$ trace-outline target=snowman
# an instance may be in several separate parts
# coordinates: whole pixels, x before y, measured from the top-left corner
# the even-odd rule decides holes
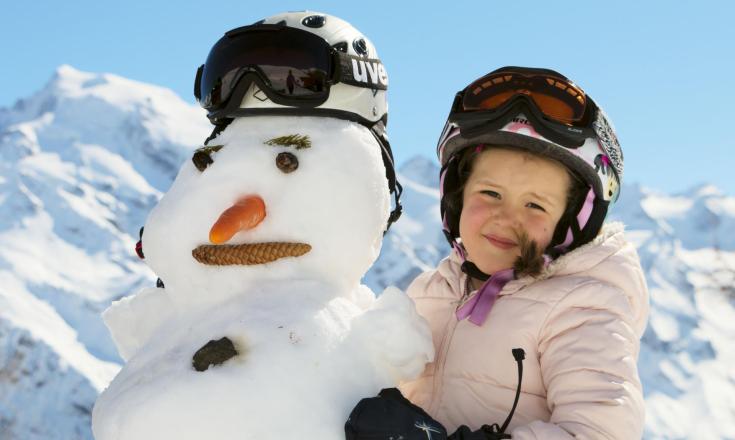
[[[377,297],[359,281],[379,254],[383,234],[400,213],[399,192],[385,131],[387,75],[371,43],[349,24],[333,16],[310,12],[282,14],[229,32],[216,43],[196,78],[196,95],[216,128],[208,140],[182,167],[174,183],[149,216],[142,236],[146,261],[163,282],[113,304],[103,315],[126,365],[99,398],[93,412],[93,430],[96,440],[282,439],[286,438],[343,439],[345,420],[359,399],[418,376],[434,356],[429,328],[406,295],[391,287]],[[391,193],[395,194],[395,208],[391,213]]]

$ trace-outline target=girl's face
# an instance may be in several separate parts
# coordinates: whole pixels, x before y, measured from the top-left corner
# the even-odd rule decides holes
[[[469,260],[485,273],[492,274],[500,270],[511,268],[520,253],[518,244],[520,231],[525,231],[530,239],[536,242],[540,249],[545,249],[551,241],[555,228],[565,209],[570,178],[565,168],[556,162],[517,150],[501,148],[492,148],[482,152],[474,160],[471,174],[466,183],[463,194],[463,206],[460,218],[460,236]]]

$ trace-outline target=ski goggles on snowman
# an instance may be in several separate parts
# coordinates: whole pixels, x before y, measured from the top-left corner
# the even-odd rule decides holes
[[[267,98],[280,105],[304,108],[313,108],[322,104],[328,99],[331,85],[339,83],[376,90],[387,90],[388,81],[386,71],[380,60],[346,54],[347,47],[332,47],[323,38],[303,30],[281,25],[257,24],[229,30],[212,48],[204,65],[198,67],[194,87],[194,94],[201,106],[208,111],[208,117],[214,122],[222,118],[236,116],[242,99],[253,81]]]
[[[451,111],[449,119],[461,127],[464,133],[478,129],[493,130],[503,126],[519,113],[523,113],[534,122],[534,127],[546,138],[569,148],[575,148],[583,145],[586,139],[597,135],[594,129],[595,120],[602,116],[595,102],[579,87],[570,80],[553,70],[517,67],[502,67],[476,80],[456,95]]]

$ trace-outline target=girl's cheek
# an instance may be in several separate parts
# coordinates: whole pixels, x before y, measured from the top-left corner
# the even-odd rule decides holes
[[[460,217],[460,221],[470,225],[482,224],[488,218],[490,211],[486,205],[469,199],[464,205]]]
[[[537,219],[529,220],[526,227],[526,231],[533,240],[544,247],[550,242],[556,226],[546,219]]]

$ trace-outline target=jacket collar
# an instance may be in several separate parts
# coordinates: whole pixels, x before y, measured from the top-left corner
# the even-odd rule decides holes
[[[569,275],[586,271],[598,265],[604,260],[621,249],[627,243],[624,237],[624,225],[618,221],[604,224],[599,234],[590,242],[570,252],[559,257],[548,264],[544,269],[541,274],[535,277],[527,276],[509,281],[498,294],[500,296],[512,294],[535,282],[561,275]],[[451,254],[437,268],[441,275],[450,282],[456,295],[461,299],[467,280],[467,275],[460,270],[462,262],[456,251],[452,250]]]

